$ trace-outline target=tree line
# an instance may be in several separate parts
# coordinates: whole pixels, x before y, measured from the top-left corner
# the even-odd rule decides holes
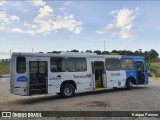
[[[142,52],[142,50],[140,49],[133,52],[134,51],[126,50],[113,50],[110,52],[111,51],[106,51],[94,50],[96,51],[88,50],[84,51],[86,52],[82,51],[81,51],[74,49],[75,50],[67,51],[68,52],[74,52],[89,53],[95,53],[99,55],[132,55],[139,56],[143,56],[149,61],[154,61],[154,62],[158,59],[159,55],[159,54],[156,50],[152,49],[151,50]],[[51,52],[47,52],[50,53],[60,53],[63,51],[53,51]]]

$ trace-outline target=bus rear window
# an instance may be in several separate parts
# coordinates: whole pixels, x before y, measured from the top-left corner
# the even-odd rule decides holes
[[[26,61],[25,57],[17,57],[17,71],[16,69],[17,73],[25,73],[26,71]]]

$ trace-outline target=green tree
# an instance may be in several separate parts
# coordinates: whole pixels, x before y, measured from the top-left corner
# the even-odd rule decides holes
[[[149,52],[149,56],[154,62],[158,57],[159,55],[157,51],[153,49],[151,49],[151,51]]]
[[[99,50],[95,50],[94,53],[97,53],[95,54],[100,55],[101,53],[101,51]]]
[[[58,53],[58,54],[62,52],[63,51],[52,51],[52,53]]]
[[[100,54],[106,55],[110,55],[110,52],[108,51],[104,51]]]
[[[145,58],[145,59],[149,61],[150,59],[149,52],[147,51],[146,50],[143,54],[143,55]]]
[[[86,50],[85,53],[92,53],[92,51],[90,50]]]
[[[116,50],[112,50],[111,53],[113,54],[117,54],[120,53]]]
[[[79,52],[79,50],[73,49],[75,50],[71,50],[70,52]]]

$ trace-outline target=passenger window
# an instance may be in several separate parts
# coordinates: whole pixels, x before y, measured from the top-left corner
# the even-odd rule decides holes
[[[141,71],[144,72],[144,63],[142,62],[137,62],[136,65],[137,71]]]
[[[17,70],[16,68],[17,73],[25,73],[26,71],[26,58],[24,57],[17,57]]]
[[[87,63],[85,58],[68,58],[67,61],[67,68],[68,66],[67,70],[70,72],[74,72],[83,71],[87,71]]]
[[[134,64],[133,59],[121,59],[120,61],[122,70],[130,70],[134,69]]]
[[[51,58],[51,62],[50,60],[51,64],[51,67],[50,65],[51,71],[52,72],[65,72],[66,70],[66,59],[64,58]]]
[[[120,60],[117,58],[106,58],[106,69],[109,71],[120,70]]]

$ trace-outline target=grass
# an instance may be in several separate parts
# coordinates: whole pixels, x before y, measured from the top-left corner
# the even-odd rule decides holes
[[[0,76],[3,75],[11,74],[10,73],[10,62],[0,62]]]
[[[160,67],[152,64],[150,65],[149,66],[149,70],[155,73],[155,77],[160,77]]]

